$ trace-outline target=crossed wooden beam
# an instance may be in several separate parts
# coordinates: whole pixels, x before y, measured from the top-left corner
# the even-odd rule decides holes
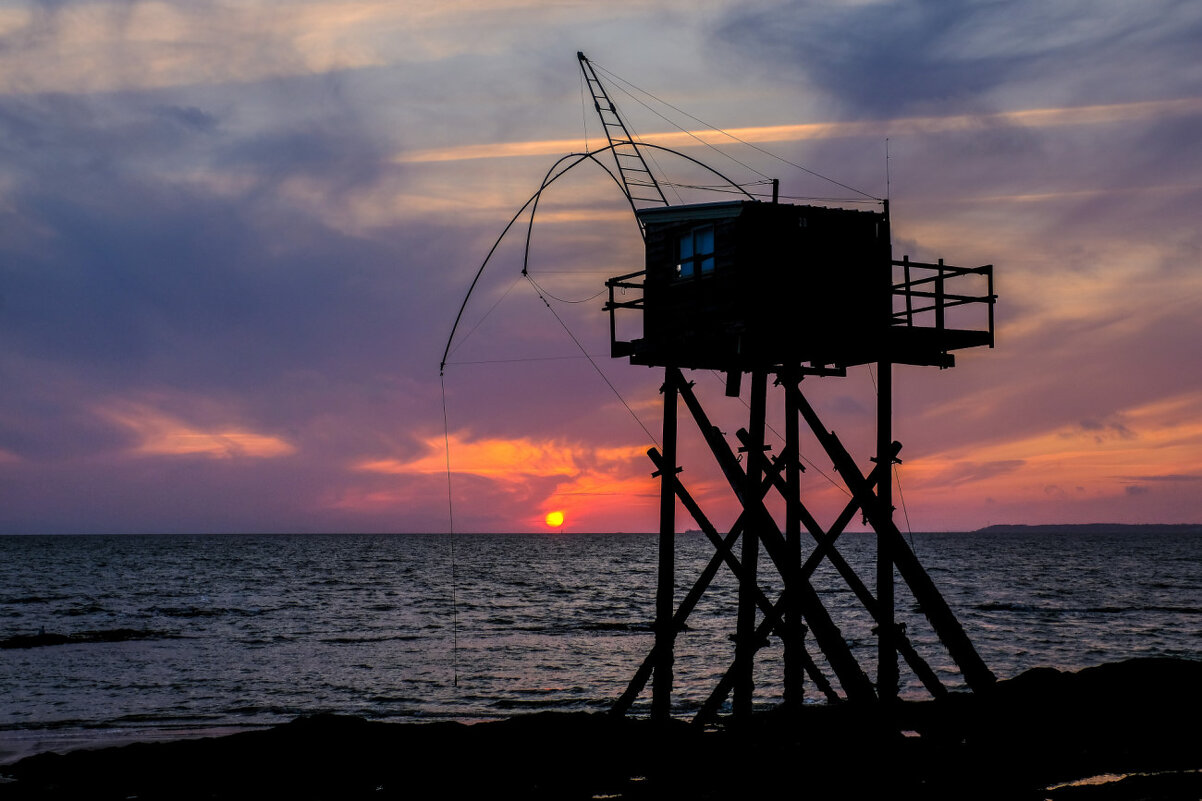
[[[836,542],[858,511],[875,531],[892,579],[893,567],[905,582],[971,689],[981,690],[996,681],[892,519],[892,509],[877,490],[890,481],[891,466],[901,446],[895,441],[866,477],[834,433],[826,429],[800,390],[800,373],[777,375],[786,399],[785,448],[771,460],[764,449],[766,371],[752,372],[749,428],[736,432],[747,458],[742,463],[719,429],[713,426],[681,370],[668,367],[664,385],[664,453],[655,447],[647,451],[661,480],[661,519],[659,580],[654,645],[611,710],[615,715],[625,714],[653,676],[652,716],[669,717],[675,637],[723,565],[727,566],[739,581],[739,609],[733,661],[693,719],[699,725],[711,721],[733,691],[735,715],[750,713],[752,662],[771,633],[780,637],[784,645],[785,705],[800,705],[804,674],[831,703],[843,700],[805,647],[805,635],[810,632],[849,702],[866,703],[891,700],[888,687],[881,691],[862,669],[809,579],[824,560],[829,561],[876,623],[882,654],[902,658],[933,697],[948,693],[928,663],[915,650],[901,627],[894,624],[891,597],[886,609],[839,552]],[[743,509],[727,533],[721,535],[680,479],[676,459],[676,405],[681,398]],[[852,497],[825,531],[800,500],[799,418],[805,421],[833,463]],[[678,606],[674,606],[674,509],[678,500],[714,547],[714,554]],[[756,577],[760,543],[783,580],[784,588],[774,602],[760,587]],[[785,500],[786,520],[783,532],[763,501],[774,489]],[[803,529],[815,543],[805,559],[801,559]]]

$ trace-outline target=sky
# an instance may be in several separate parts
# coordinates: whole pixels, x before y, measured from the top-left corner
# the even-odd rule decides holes
[[[993,523],[1202,522],[1202,4],[1188,0],[941,0],[389,1],[0,1],[0,533],[542,531],[547,512],[562,511],[565,532],[656,530],[656,485],[646,451],[659,436],[661,372],[609,358],[604,279],[643,267],[638,229],[616,186],[590,163],[574,169],[543,195],[532,236],[529,267],[546,300],[521,276],[525,223],[503,240],[470,297],[441,382],[438,365],[460,303],[493,242],[560,156],[598,145],[601,130],[583,94],[575,52],[588,54],[637,134],[707,162],[741,185],[778,177],[785,198],[890,196],[895,255],[997,269],[997,348],[960,352],[955,369],[895,367],[895,437],[903,443],[895,493],[903,529],[964,531]],[[806,378],[802,390],[867,471],[874,434],[872,371],[854,367],[845,378]],[[681,479],[720,529],[734,521],[734,502],[693,427],[682,426]],[[826,524],[846,501],[828,457],[807,442],[804,500]],[[716,422],[729,436],[748,415],[713,374],[690,375]],[[678,184],[698,180],[682,160],[662,155],[655,166]],[[770,439],[779,451],[780,398],[772,396]]]

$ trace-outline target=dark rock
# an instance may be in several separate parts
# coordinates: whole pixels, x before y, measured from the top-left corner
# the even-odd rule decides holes
[[[1197,798],[1197,769],[1202,768],[1202,734],[1196,724],[1201,715],[1202,661],[1133,660],[1069,674],[1048,670],[1030,671],[981,695],[959,694],[933,701],[900,704],[891,709],[847,704],[806,706],[798,712],[761,714],[745,721],[726,720],[704,731],[681,720],[662,724],[596,714],[541,713],[487,723],[390,724],[343,716],[315,715],[269,729],[210,739],[157,743],[30,757],[5,769],[16,781],[0,787],[0,796],[17,799],[226,799],[283,797],[305,799],[516,797],[526,799],[734,799],[782,797],[832,798],[1031,799]],[[1055,784],[1107,772],[1156,774],[1104,785],[1045,789]]]

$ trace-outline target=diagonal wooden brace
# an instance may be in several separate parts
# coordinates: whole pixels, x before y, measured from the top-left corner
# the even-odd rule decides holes
[[[955,616],[890,517],[882,513],[872,488],[836,435],[826,429],[796,384],[790,383],[784,389],[792,396],[802,415],[834,464],[849,489],[858,500],[870,524],[880,534],[887,538],[895,565],[939,637],[958,666],[969,687],[975,691],[987,689],[996,683],[996,678],[980,657]],[[888,469],[891,465],[877,465]]]
[[[815,551],[803,567],[803,575],[808,578],[824,556],[830,560],[846,583],[876,622],[880,623],[880,612],[878,603],[867,587],[835,547],[834,542],[860,506],[860,501],[854,496],[837,522],[838,528],[832,527],[831,532],[823,532],[817,522],[799,502],[804,525],[817,543]],[[900,629],[895,627],[891,634],[893,645],[906,661],[926,688],[933,696],[940,697],[947,694],[947,690],[927,663],[916,651]],[[867,479],[869,492],[882,480],[882,473],[887,476],[889,472],[878,464]],[[788,488],[779,475],[774,484],[778,492],[787,498]],[[902,445],[894,441],[891,456],[896,456]],[[746,432],[740,430],[737,434],[742,441]],[[784,459],[782,455],[778,463]]]
[[[672,633],[680,630],[725,561],[740,579],[742,572],[733,554],[731,547],[744,530],[748,516],[746,510],[741,513],[725,538],[719,538],[716,529],[679,480],[674,482],[677,495],[698,524],[715,545],[716,551],[672,617]],[[644,688],[652,673],[661,646],[657,643],[646,656],[625,690],[610,710],[612,715],[624,715]],[[663,471],[663,460],[657,449],[652,448],[647,452],[659,471]],[[766,476],[761,486],[761,498],[770,491],[775,471]],[[764,595],[762,607],[766,615],[773,614],[779,622],[779,614]]]
[[[769,555],[787,583],[793,572],[788,567],[783,536],[762,502],[762,498],[748,499],[744,495],[745,474],[730,446],[715,427],[711,426],[690,386],[683,384],[680,388],[680,394],[701,430],[710,434],[706,437],[712,451],[731,487],[760,530],[760,535]],[[803,579],[796,585],[797,599],[819,646],[825,655],[850,700],[865,701],[875,698],[874,688],[851,652],[838,627],[832,619],[808,580]]]

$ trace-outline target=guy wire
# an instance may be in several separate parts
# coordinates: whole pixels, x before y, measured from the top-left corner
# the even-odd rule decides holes
[[[579,340],[547,300],[539,286],[527,273],[525,276],[533,289],[583,355],[587,358],[590,364],[634,419],[650,440],[658,447],[660,443],[638,416],[598,365]]]
[[[619,84],[618,88],[641,105],[681,131],[726,157],[763,177],[768,177],[701,139],[653,109],[622,86],[624,84],[671,109],[708,128],[752,149],[795,168],[810,175],[872,200],[880,200],[869,193],[838,181],[743,139],[730,132],[712,125],[690,114],[606,69],[592,61],[594,67]]]
[[[853,497],[849,489],[836,481],[819,467],[812,459],[799,452],[797,456],[814,470],[836,489],[849,497]],[[786,438],[769,423],[765,421],[765,427],[781,440]],[[725,381],[717,371],[713,370],[709,370],[710,375],[720,382],[725,384]],[[750,410],[750,405],[741,395],[738,399],[744,407]]]
[[[893,480],[897,488],[899,498],[907,526],[907,533],[910,541],[911,551],[915,550],[913,535],[901,485],[899,472],[895,462],[892,467]],[[874,371],[870,363],[868,366],[868,373],[873,385],[874,393],[879,392]]]
[[[907,532],[910,542],[911,550],[916,553],[916,549],[913,538],[913,534],[901,484],[899,471],[895,463],[893,470],[899,497],[906,522],[907,528]]]
[[[453,686],[458,688],[458,631],[457,608],[457,567],[455,551],[455,531],[453,519],[453,505],[452,476],[450,456],[449,430],[444,373],[440,369],[440,381],[442,400],[442,410],[444,422],[444,448],[446,464],[449,544],[451,568],[452,631],[453,635],[452,663],[453,675]]]

